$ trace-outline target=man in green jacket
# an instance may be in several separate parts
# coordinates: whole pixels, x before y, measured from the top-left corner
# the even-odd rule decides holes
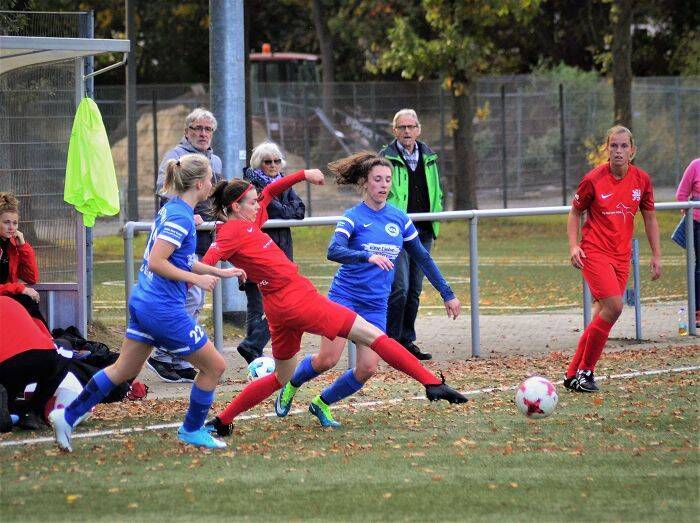
[[[380,155],[386,157],[392,164],[392,185],[388,200],[390,204],[408,213],[439,212],[443,209],[443,195],[439,179],[437,156],[426,144],[417,140],[421,132],[421,127],[416,112],[412,109],[402,109],[393,117],[393,133],[396,139],[381,149]],[[431,360],[431,355],[422,351],[415,344],[416,339],[415,326],[424,273],[403,249],[395,262],[395,277],[388,303],[387,322],[387,334],[398,341],[420,360]],[[416,222],[416,227],[423,245],[429,252],[438,234],[439,222]]]

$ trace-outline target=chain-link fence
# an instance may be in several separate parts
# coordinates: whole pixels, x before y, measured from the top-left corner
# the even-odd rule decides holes
[[[481,207],[560,204],[590,167],[591,158],[611,121],[613,102],[611,83],[597,79],[564,83],[527,76],[481,79],[477,85],[477,112],[474,123],[479,203]],[[461,175],[460,166],[453,164],[452,99],[437,81],[334,83],[331,98],[325,97],[322,84],[296,83],[253,83],[251,96],[253,146],[268,138],[281,144],[291,169],[324,166],[328,161],[362,149],[378,150],[393,139],[390,122],[396,111],[407,106],[416,109],[422,123],[422,139],[437,152],[449,202],[453,177]],[[675,187],[687,163],[698,155],[700,140],[700,77],[674,78],[636,78],[633,87],[634,132],[639,149],[636,163],[651,173],[657,187]],[[155,171],[162,155],[182,138],[185,115],[193,108],[210,102],[207,84],[138,86],[138,161],[142,218],[151,216]],[[95,94],[110,134],[116,166],[122,180],[126,179],[126,131],[122,87],[98,87]],[[354,192],[332,185],[303,194],[314,215],[334,214],[357,198]]]
[[[13,191],[20,201],[20,221],[19,228],[36,251],[41,281],[46,283],[76,282],[76,214],[73,208],[62,202],[68,145],[75,110],[75,68],[73,60],[22,68],[0,73],[0,191]],[[0,34],[11,36],[80,37],[88,20],[87,13],[33,13],[0,11]]]

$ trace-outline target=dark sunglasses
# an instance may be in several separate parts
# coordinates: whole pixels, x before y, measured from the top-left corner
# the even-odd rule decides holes
[[[274,162],[275,165],[281,165],[282,161],[281,159],[273,159],[275,160],[265,159],[267,160],[263,160],[262,163],[267,166],[272,166]]]

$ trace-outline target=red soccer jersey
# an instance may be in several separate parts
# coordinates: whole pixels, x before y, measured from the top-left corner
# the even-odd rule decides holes
[[[13,299],[6,296],[0,296],[0,363],[16,355],[29,350],[37,349],[56,350],[52,337],[43,324],[34,321],[22,305]]]
[[[587,173],[578,186],[572,205],[581,211],[588,211],[588,216],[582,230],[582,239],[581,246],[583,250],[592,249],[624,261],[630,260],[631,242],[634,229],[634,218],[638,210],[654,210],[653,188],[649,174],[630,164],[626,175],[620,181],[614,177],[610,169],[609,163],[605,163]]]
[[[260,207],[255,223],[241,220],[230,220],[217,227],[216,238],[203,258],[201,262],[214,266],[219,260],[223,259],[244,270],[249,280],[257,284],[264,295],[283,289],[293,282],[309,281],[299,274],[297,265],[290,261],[284,253],[265,232],[259,228],[268,220],[267,207],[273,198],[295,184],[305,179],[303,170],[282,178],[265,187],[261,194]]]

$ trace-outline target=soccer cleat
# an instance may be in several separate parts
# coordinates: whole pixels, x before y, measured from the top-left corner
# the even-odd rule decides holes
[[[233,430],[233,423],[224,424],[218,416],[216,416],[205,423],[204,428],[210,433],[215,433],[220,437],[227,437],[231,435]]]
[[[315,416],[316,416],[323,427],[329,427],[336,428],[342,425],[334,419],[329,406],[322,400],[320,396],[316,396],[309,406],[309,411]]]
[[[171,365],[158,361],[151,357],[149,357],[146,362],[146,364],[162,381],[171,383],[181,382],[181,378],[174,370]]]
[[[72,452],[71,441],[71,436],[73,428],[65,419],[65,409],[54,409],[49,415],[48,419],[54,430],[55,439],[60,449],[67,452]]]
[[[280,391],[274,405],[275,411],[278,417],[285,417],[290,411],[294,395],[298,391],[299,387],[295,387],[288,381]]]
[[[183,442],[194,446],[215,449],[219,449],[227,447],[226,443],[213,437],[209,432],[205,426],[201,427],[195,431],[191,432],[186,431],[183,426],[180,426],[178,430],[178,438]]]
[[[444,375],[440,371],[440,376],[442,380],[441,384],[433,385],[426,385],[426,396],[429,401],[445,400],[451,403],[465,403],[469,400],[462,394],[455,390],[445,383]]]
[[[590,370],[578,370],[576,376],[577,385],[576,386],[576,390],[579,392],[583,392],[590,393],[599,391],[599,389],[595,382],[593,372]]]
[[[246,362],[246,364],[249,364],[257,358],[262,356],[262,351],[259,353],[253,349],[248,348],[244,346],[238,346],[237,351]]]
[[[0,384],[0,433],[4,433],[12,431],[13,424],[8,405],[8,395],[6,389]]]
[[[573,376],[569,378],[565,377],[563,381],[563,386],[567,389],[573,391],[577,391],[578,383],[576,376]]]

